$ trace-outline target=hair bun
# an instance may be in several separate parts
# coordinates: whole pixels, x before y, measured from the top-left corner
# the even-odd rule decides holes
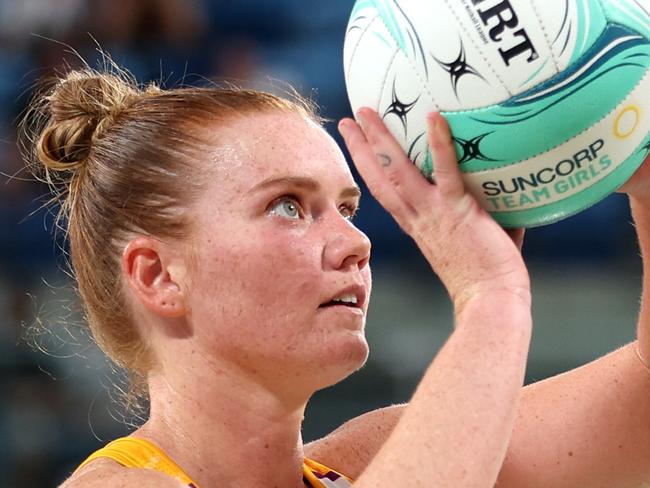
[[[94,142],[103,135],[121,112],[129,106],[138,94],[138,90],[117,75],[106,73],[99,73],[90,70],[70,72],[65,79],[59,80],[49,94],[44,97],[44,115],[47,120],[38,140],[37,146],[38,158],[46,168],[59,171],[72,170],[81,167],[87,160]]]

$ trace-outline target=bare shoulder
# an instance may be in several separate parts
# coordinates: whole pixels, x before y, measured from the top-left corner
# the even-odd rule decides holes
[[[63,483],[59,488],[97,488],[109,486],[113,488],[144,487],[169,488],[179,488],[185,486],[178,481],[162,473],[153,470],[133,468],[125,468],[116,462],[109,459],[97,459],[76,473]]]
[[[305,455],[310,458],[353,479],[358,478],[372,460],[391,433],[398,421],[406,405],[394,405],[366,413],[347,422],[326,437],[310,443],[305,446]]]

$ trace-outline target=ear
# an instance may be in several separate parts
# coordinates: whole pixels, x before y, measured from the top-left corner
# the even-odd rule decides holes
[[[178,318],[184,315],[186,311],[185,299],[180,285],[176,281],[181,277],[179,273],[172,272],[172,269],[177,269],[170,253],[165,244],[149,236],[140,236],[130,241],[125,248],[122,255],[122,271],[128,285],[139,302],[156,315],[168,318]]]

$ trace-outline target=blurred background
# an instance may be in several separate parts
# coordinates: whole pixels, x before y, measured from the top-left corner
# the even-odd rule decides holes
[[[84,334],[73,290],[63,270],[63,261],[52,233],[52,216],[40,208],[47,190],[24,174],[16,145],[16,124],[29,99],[31,87],[40,78],[81,64],[77,54],[96,67],[99,45],[141,81],[157,80],[167,87],[223,79],[268,90],[287,82],[320,104],[324,116],[334,121],[349,114],[342,69],[342,41],[353,0],[43,0],[0,0],[0,261],[0,488],[54,487],[89,453],[130,429],[111,387],[116,380],[112,368]],[[527,379],[533,382],[589,361],[633,339],[640,287],[640,263],[626,198],[615,194],[592,209],[560,223],[528,232],[525,253],[533,279],[535,329]],[[446,295],[413,244],[368,195],[364,197],[357,223],[373,240],[374,294],[367,326],[372,358],[363,370],[336,387],[317,394],[308,411],[304,432],[306,441],[322,436],[350,417],[379,406],[408,400],[421,374],[452,329],[451,309]]]

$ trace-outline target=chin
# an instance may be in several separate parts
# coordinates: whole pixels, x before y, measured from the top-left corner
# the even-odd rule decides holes
[[[367,360],[369,352],[369,348],[364,336],[360,333],[351,335],[344,340],[339,341],[335,344],[331,344],[326,347],[319,356],[319,360],[317,365],[319,384],[318,389],[329,387],[341,381],[364,366]]]

